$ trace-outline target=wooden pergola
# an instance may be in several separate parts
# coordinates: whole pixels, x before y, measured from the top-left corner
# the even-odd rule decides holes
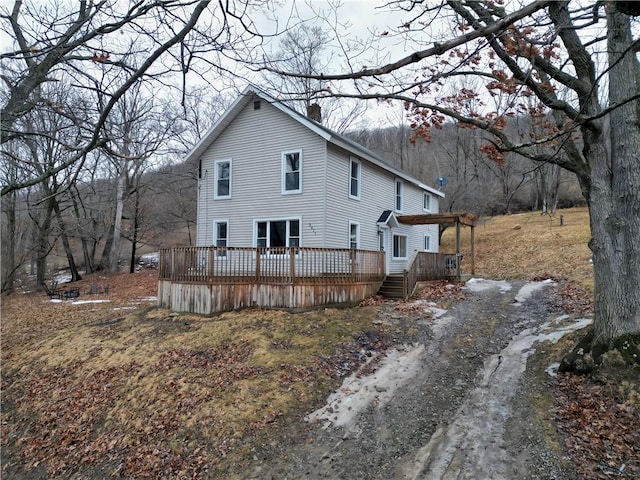
[[[461,248],[461,225],[470,226],[471,230],[471,274],[475,274],[475,234],[474,229],[477,223],[478,217],[474,214],[466,212],[444,212],[446,213],[407,215],[399,215],[397,218],[398,222],[410,225],[429,225],[434,224],[443,225],[451,225],[455,224],[456,228],[456,253],[459,257]],[[460,268],[458,262],[458,270]]]

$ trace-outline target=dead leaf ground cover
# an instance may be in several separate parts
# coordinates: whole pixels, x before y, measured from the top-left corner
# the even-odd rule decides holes
[[[249,310],[208,317],[175,314],[148,306],[148,298],[157,283],[152,273],[112,276],[109,296],[89,300],[109,300],[103,303],[50,302],[44,294],[17,294],[3,298],[2,419],[3,474],[23,478],[88,478],[118,476],[129,478],[185,478],[216,477],[249,457],[250,445],[266,431],[318,404],[342,379],[376,352],[387,349],[389,333],[377,317],[378,308],[326,309],[297,314],[271,310]]]
[[[13,478],[181,478],[218,477],[233,471],[251,456],[251,447],[285,424],[314,408],[340,381],[342,377],[362,364],[373,351],[384,351],[393,339],[404,335],[378,319],[383,300],[374,298],[359,308],[321,310],[297,314],[265,310],[249,310],[208,317],[177,315],[155,308],[156,271],[144,272],[107,277],[92,276],[80,282],[82,300],[102,303],[50,302],[44,294],[16,294],[2,298],[2,473]],[[549,302],[579,316],[591,311],[591,272],[586,211],[577,209],[563,212],[565,226],[558,226],[559,219],[527,214],[485,220],[477,229],[477,275],[496,278],[553,278],[562,281]],[[547,384],[555,429],[560,428],[579,478],[633,478],[638,472],[640,417],[637,370],[626,376],[601,378],[571,377]],[[418,298],[446,306],[463,295],[458,285],[431,284]],[[109,295],[88,295],[91,284],[109,284]],[[392,307],[410,315],[411,303],[396,303]]]

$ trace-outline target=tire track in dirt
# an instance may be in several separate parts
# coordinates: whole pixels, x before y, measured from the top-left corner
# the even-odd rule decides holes
[[[249,478],[328,479],[518,479],[527,477],[527,454],[514,458],[505,442],[505,424],[514,414],[511,403],[517,394],[533,341],[532,336],[542,332],[553,340],[555,331],[565,327],[549,322],[552,317],[538,288],[550,288],[549,283],[541,284],[496,282],[476,285],[467,291],[467,297],[434,321],[426,315],[414,319],[421,330],[420,343],[406,347],[406,354],[419,352],[419,362],[399,380],[388,374],[377,382],[369,382],[360,406],[352,396],[358,394],[344,387],[342,400],[338,391],[324,412],[316,412],[318,421],[300,428],[299,433],[265,446],[264,450],[256,453]],[[340,416],[340,404],[351,406],[351,415]],[[521,425],[527,424],[528,411],[520,409],[515,414],[523,415]],[[403,366],[401,357],[392,360]],[[394,385],[385,383],[390,378]]]

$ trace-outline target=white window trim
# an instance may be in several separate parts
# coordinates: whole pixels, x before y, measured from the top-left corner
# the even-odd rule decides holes
[[[432,205],[433,199],[431,194],[427,192],[423,192],[423,211],[427,212],[431,212],[432,210]],[[429,201],[428,203],[429,203],[428,207],[425,207],[425,201],[428,197]]]
[[[226,239],[227,243],[226,247],[229,247],[230,243],[229,239],[230,235],[230,224],[228,219],[213,219],[213,240],[212,245],[217,247],[218,238],[217,231],[217,225],[220,223],[226,223],[227,227],[227,235]],[[222,255],[220,256],[216,256],[217,259],[226,259],[226,255]]]
[[[432,242],[432,235],[430,234],[424,234],[423,241],[423,247],[425,252],[431,252]]]
[[[350,249],[354,247],[351,247],[351,230],[352,226],[356,226],[356,245],[355,249],[359,249],[360,247],[360,223],[356,222],[349,222],[348,239],[348,245]]]
[[[230,199],[232,192],[232,161],[231,157],[226,159],[219,159],[214,162],[214,199]],[[222,163],[229,163],[229,191],[228,195],[218,195],[218,165]]]
[[[392,259],[395,260],[406,260],[409,258],[408,255],[408,237],[407,235],[399,234],[393,234],[392,237],[392,242],[391,246],[392,254]],[[395,238],[397,237],[401,237],[405,238],[405,256],[401,257],[395,256]]]
[[[361,190],[362,167],[362,163],[354,157],[350,157],[349,169],[348,178],[348,188],[349,198],[357,200],[360,200]],[[356,180],[357,182],[357,194],[355,195],[352,194],[351,189],[352,175],[351,177],[352,169],[352,165],[357,163],[358,167],[358,175]]]
[[[301,149],[297,150],[286,151],[282,152],[281,157],[281,193],[284,195],[297,194],[301,194],[302,192],[303,177],[302,173],[303,169],[303,154]],[[299,168],[298,172],[299,178],[299,188],[295,190],[286,190],[286,155],[298,153],[299,157]]]
[[[394,211],[401,213],[403,211],[404,201],[404,184],[402,180],[396,178],[394,185]],[[400,205],[398,209],[398,195],[400,199]],[[399,196],[398,193],[398,186],[400,187],[399,190]]]
[[[287,237],[286,239],[288,244],[290,239],[289,232],[289,221],[299,221],[299,246],[302,246],[302,227],[303,229],[302,217],[291,216],[293,217],[282,217],[266,218],[254,219],[253,224],[253,233],[252,244],[254,248],[258,248],[257,243],[258,223],[265,222],[269,223],[270,222],[284,221],[287,222]]]

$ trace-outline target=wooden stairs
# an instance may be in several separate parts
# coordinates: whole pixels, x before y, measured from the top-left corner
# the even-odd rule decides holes
[[[404,299],[404,276],[401,272],[400,274],[395,274],[387,275],[383,283],[377,294],[387,298],[396,298]]]

